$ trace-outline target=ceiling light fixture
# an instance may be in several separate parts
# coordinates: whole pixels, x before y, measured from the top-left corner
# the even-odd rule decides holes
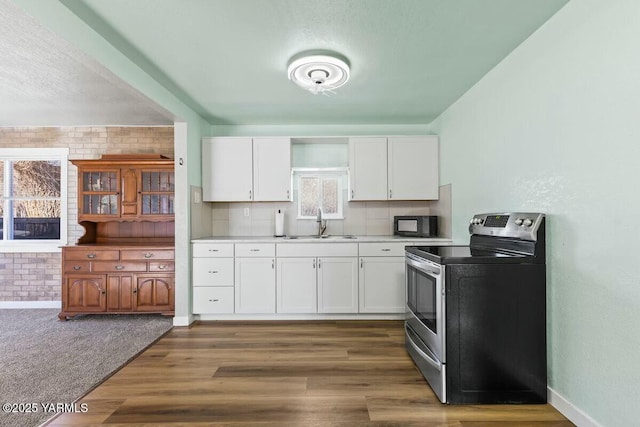
[[[298,85],[314,94],[322,93],[327,96],[327,92],[335,94],[334,90],[342,86],[349,80],[350,72],[349,64],[345,58],[340,55],[332,53],[328,54],[314,54],[302,53],[293,57],[290,61],[288,67],[288,78]]]

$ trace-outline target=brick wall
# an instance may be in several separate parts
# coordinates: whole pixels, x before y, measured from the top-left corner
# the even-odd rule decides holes
[[[121,153],[156,153],[173,157],[174,149],[173,127],[63,127],[61,128],[0,128],[0,148],[60,148],[69,147],[69,159],[90,159],[99,158],[102,153],[116,154]],[[60,253],[0,253],[0,301],[59,301],[61,297],[61,260]],[[77,168],[69,163],[68,176],[68,240],[73,245],[85,230],[77,224]]]

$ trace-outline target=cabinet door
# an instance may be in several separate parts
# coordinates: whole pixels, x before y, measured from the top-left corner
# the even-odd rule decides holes
[[[287,201],[291,200],[291,143],[289,138],[253,138],[253,179],[254,201]]]
[[[147,311],[151,312],[166,311],[174,311],[174,277],[169,275],[138,275],[136,278],[136,288],[134,289],[135,301],[135,307],[136,311]]]
[[[203,201],[251,201],[253,197],[252,180],[252,138],[204,138],[202,148]]]
[[[74,312],[102,312],[106,310],[106,296],[105,277],[101,275],[93,276],[66,276],[65,287],[63,290],[63,311]]]
[[[80,172],[78,178],[78,208],[79,220],[91,220],[114,219],[120,217],[120,169],[100,169],[98,170],[85,170]]]
[[[316,280],[317,262],[316,258],[277,258],[277,313],[317,313],[317,291]]]
[[[121,178],[122,182],[121,191],[121,202],[122,206],[121,211],[121,215],[123,218],[132,217],[136,217],[139,215],[138,204],[138,178],[139,174],[137,168],[123,168],[121,171]]]
[[[405,313],[405,257],[360,257],[359,286],[359,311],[362,313]]]
[[[140,215],[149,218],[158,219],[163,216],[172,217],[174,214],[174,190],[175,186],[174,177],[174,171],[166,169],[146,169],[139,172],[140,181],[138,184],[138,199]]]
[[[438,190],[439,184],[438,153],[438,136],[417,136],[413,137],[388,137],[388,172],[389,200],[437,200],[439,196]]]
[[[133,291],[134,287],[133,277],[130,275],[107,275],[107,311],[133,311],[135,304]]]
[[[276,302],[275,269],[275,258],[236,258],[235,263],[235,313],[275,313]]]
[[[349,196],[350,200],[387,200],[387,138],[383,137],[361,137],[361,138],[349,138],[349,165],[350,169]]]
[[[318,258],[318,284],[317,288],[318,296],[318,313],[358,313],[358,278],[357,257],[332,257],[330,258]]]

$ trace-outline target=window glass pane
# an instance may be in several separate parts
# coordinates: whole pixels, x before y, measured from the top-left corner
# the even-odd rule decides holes
[[[318,212],[319,196],[319,179],[316,177],[302,177],[300,180],[300,186],[299,190],[301,202],[300,216],[316,216]]]
[[[142,172],[142,192],[174,192],[174,176],[173,172]]]
[[[15,161],[13,164],[13,196],[18,197],[60,197],[61,167],[60,161]]]
[[[85,172],[83,175],[83,191],[106,192],[117,192],[117,174],[114,172]]]
[[[117,196],[115,195],[107,195],[105,196],[93,194],[94,195],[84,195],[83,200],[83,214],[115,215],[118,213]]]
[[[60,221],[61,205],[59,200],[29,200],[27,201],[14,201],[13,205],[14,227],[14,239],[60,239]]]
[[[334,214],[338,213],[338,180],[333,178],[328,179],[324,179],[322,182],[322,203],[323,213],[328,214]]]

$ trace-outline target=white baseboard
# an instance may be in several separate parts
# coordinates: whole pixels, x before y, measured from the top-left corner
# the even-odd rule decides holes
[[[192,315],[190,316],[175,316],[173,319],[173,326],[178,326],[182,327],[185,326],[189,326],[194,320]]]
[[[592,418],[577,407],[563,396],[548,386],[547,391],[548,403],[556,409],[578,427],[603,427]]]
[[[31,309],[50,308],[61,309],[61,301],[0,301],[0,309]]]
[[[402,320],[406,319],[406,314],[314,314],[288,314],[279,313],[275,314],[194,314],[195,320],[209,321],[238,320],[243,321],[266,320],[286,321],[287,320],[377,320]]]

